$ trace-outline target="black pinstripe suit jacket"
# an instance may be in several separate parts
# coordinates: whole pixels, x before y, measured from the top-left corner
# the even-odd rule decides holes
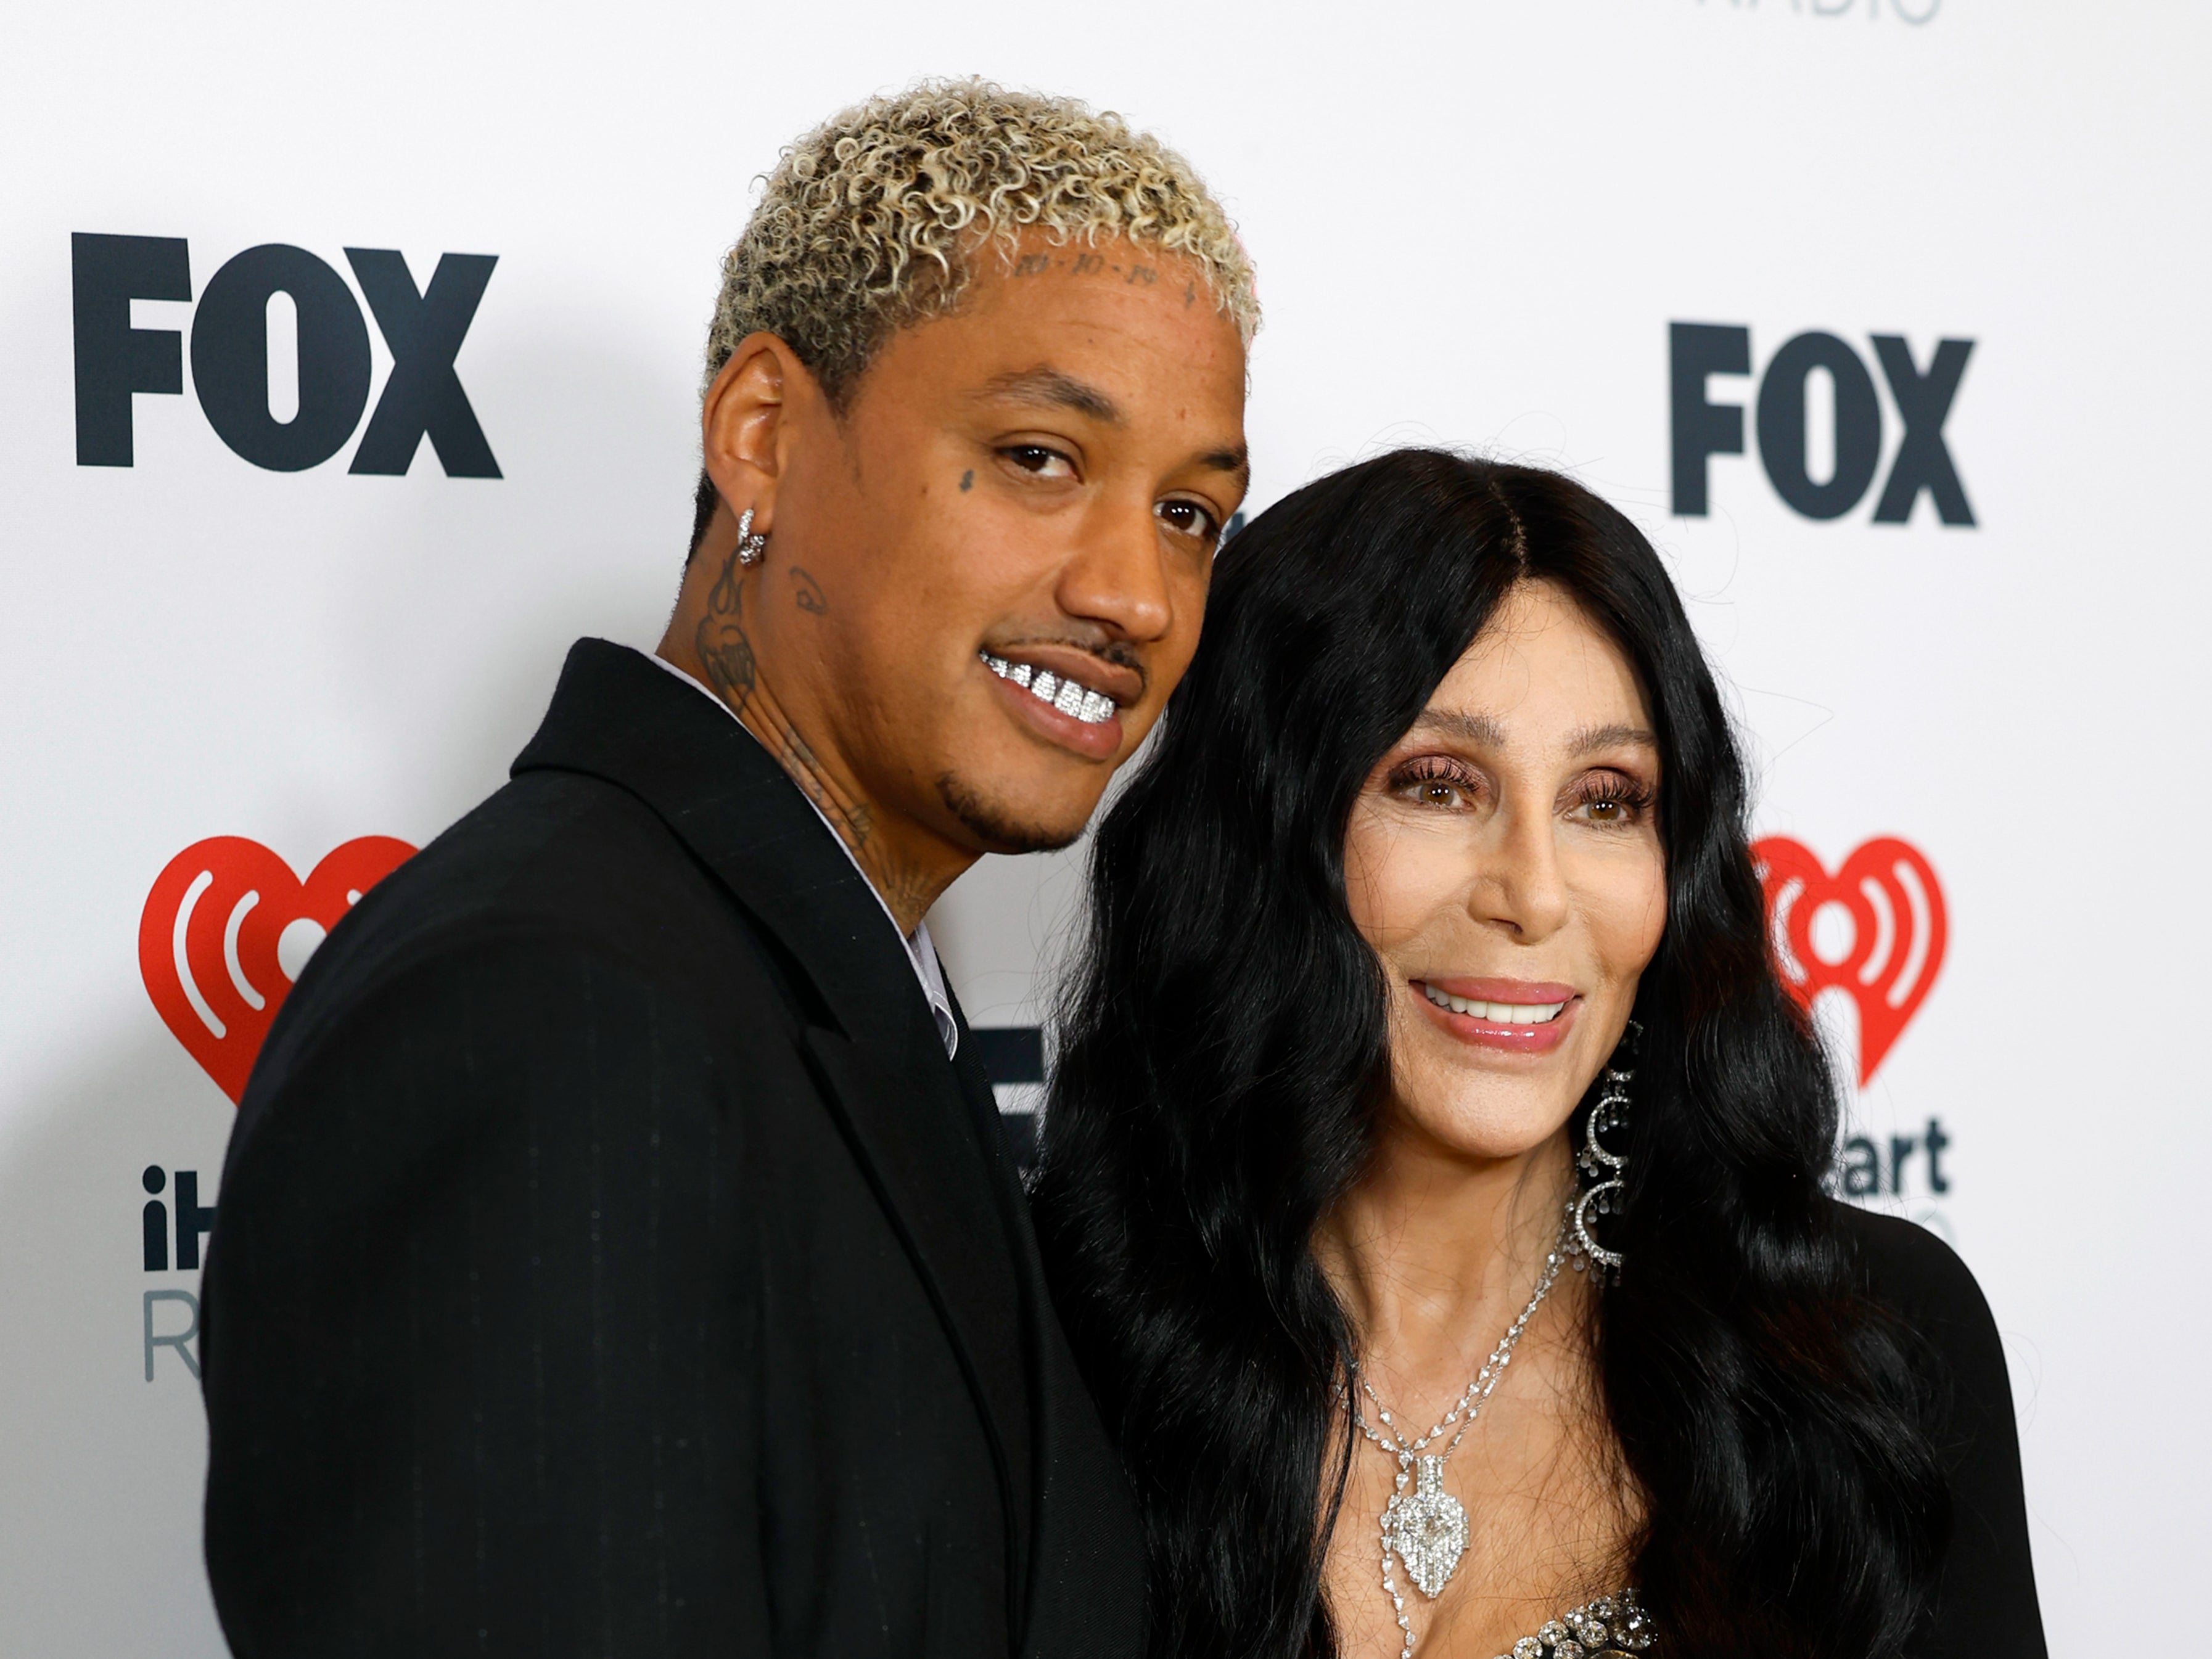
[[[211,1444],[205,1544],[218,1609],[239,1659],[332,1655],[1129,1656],[1141,1644],[1141,1559],[1133,1503],[1049,1309],[1021,1197],[970,1044],[949,1063],[901,946],[860,875],[775,762],[737,725],[634,651],[591,640],[574,647],[546,719],[504,789],[371,892],[322,946],[283,1008],[250,1082],[230,1148],[204,1288],[203,1353]]]

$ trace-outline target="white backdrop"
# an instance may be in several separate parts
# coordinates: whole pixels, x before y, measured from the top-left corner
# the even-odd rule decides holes
[[[159,1013],[139,963],[141,910],[172,858],[210,836],[247,837],[304,874],[334,847],[373,834],[421,844],[501,780],[575,634],[656,639],[688,534],[696,369],[717,265],[780,142],[850,100],[926,73],[980,72],[1115,106],[1182,146],[1231,203],[1259,264],[1267,322],[1254,358],[1255,506],[1391,441],[1445,441],[1567,466],[1638,517],[1669,557],[1759,756],[1763,830],[1796,839],[1830,872],[1869,839],[1900,837],[1936,875],[1948,930],[1940,964],[1901,910],[1884,950],[1919,940],[1925,992],[1857,1099],[1859,1186],[1953,1238],[1988,1290],[2014,1366],[2039,1572],[2055,1652],[2090,1652],[2194,1582],[2212,1446],[2193,1384],[2210,1363],[2192,1201],[2209,1141],[2196,956],[2212,916],[2197,835],[2211,806],[2199,694],[2207,538],[2191,489],[2211,433],[2205,288],[2212,21],[2196,6],[2046,0],[1502,0],[1226,8],[1189,0],[1066,9],[969,5],[270,8],[213,0],[201,6],[15,7],[0,27],[0,1644],[28,1659],[220,1654],[197,1544],[204,1435],[185,1343],[197,1273],[178,1266],[169,1207],[150,1271],[141,1214],[194,1173],[211,1205],[233,1105]],[[319,467],[274,471],[233,452],[210,421],[245,360],[195,306],[233,256],[268,243],[307,250],[358,302],[378,404],[393,360],[345,249],[400,250],[420,287],[448,251],[498,259],[457,356],[459,380],[502,476],[452,477],[426,442],[405,476],[353,474],[362,427]],[[1713,457],[1707,515],[1671,512],[1670,324],[1741,326],[1754,372],[1802,333],[1842,340],[1875,390],[1881,451],[1866,495],[1827,521],[1787,506],[1788,445],[1759,444],[1759,375],[1711,378],[1707,399],[1744,407],[1745,454]],[[74,233],[181,239],[193,299],[125,300],[133,326],[179,336],[180,391],[131,397],[132,466],[78,464],[76,374],[130,372],[121,335],[73,328]],[[1076,883],[1069,859],[986,863],[933,921],[979,1023],[1035,1024],[1037,963],[1060,935]],[[1942,432],[1976,523],[1872,523],[1905,425],[1872,339],[1901,336],[1923,372],[1942,338],[1974,342]],[[1868,437],[1850,363],[1817,347],[1806,465],[1815,485]],[[307,318],[313,384],[343,316]],[[1861,1057],[1847,996],[1820,1005],[1849,1057]],[[275,929],[237,944],[264,986]],[[280,333],[271,407],[298,397]],[[1810,936],[1831,957],[1849,942],[1831,913]]]

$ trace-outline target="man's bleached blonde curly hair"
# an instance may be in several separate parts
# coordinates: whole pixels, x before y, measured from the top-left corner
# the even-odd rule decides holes
[[[1035,230],[1056,245],[1120,235],[1182,256],[1199,268],[1218,305],[1249,344],[1260,323],[1250,264],[1227,215],[1187,161],[1153,137],[1073,100],[1008,91],[984,80],[927,81],[845,110],[784,150],[740,239],[728,252],[708,345],[705,380],[710,384],[744,336],[759,330],[779,336],[813,374],[835,408],[846,407],[872,357],[896,330],[955,308],[972,280],[975,257],[993,245],[1010,261],[1022,233]],[[694,546],[711,515],[714,493],[702,476]]]
[[[1036,229],[1056,244],[1118,235],[1183,256],[1200,269],[1218,304],[1248,344],[1259,323],[1251,268],[1230,220],[1186,160],[1149,135],[1133,132],[1121,118],[1071,100],[1008,91],[986,81],[929,81],[847,109],[785,149],[744,233],[727,255],[707,354],[709,382],[749,332],[772,331],[793,348],[835,403],[845,402],[874,352],[895,330],[956,307],[970,279],[972,255],[992,242],[1010,259],[1021,233]]]

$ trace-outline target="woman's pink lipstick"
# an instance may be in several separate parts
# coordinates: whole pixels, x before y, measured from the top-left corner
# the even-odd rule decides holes
[[[1560,984],[1494,978],[1437,978],[1412,982],[1420,1005],[1444,1031],[1457,1039],[1511,1053],[1541,1054],[1553,1050],[1564,1041],[1581,1003],[1574,987]],[[1547,1018],[1532,1018],[1547,1008],[1556,1010]],[[1460,1006],[1439,1005],[1439,996]],[[1508,1008],[1522,1018],[1506,1016]]]

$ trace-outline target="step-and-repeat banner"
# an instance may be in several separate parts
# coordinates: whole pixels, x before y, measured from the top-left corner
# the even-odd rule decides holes
[[[2194,1200],[2209,1146],[2198,958],[2212,918],[2199,833],[2212,809],[2203,714],[2207,202],[2212,24],[2197,7],[2000,0],[1457,0],[1454,4],[1004,6],[388,7],[362,15],[214,3],[15,9],[0,51],[0,1647],[27,1659],[194,1658],[222,1651],[198,1560],[198,1280],[236,1096],[287,987],[357,895],[502,779],[576,634],[657,639],[689,532],[697,366],[718,265],[781,142],[854,98],[927,74],[979,73],[1114,106],[1182,147],[1231,204],[1258,263],[1267,318],[1253,363],[1254,506],[1389,443],[1442,442],[1567,467],[1634,514],[1668,557],[1756,752],[1762,849],[1780,959],[1836,1042],[1851,1096],[1838,1187],[1943,1234],[1979,1275],[2006,1337],[2054,1651],[2152,1628],[2197,1571],[2212,1449],[2195,1384],[2210,1363]],[[1079,856],[986,861],[932,920],[1015,1112],[1035,1105],[1048,976],[1080,902]]]

